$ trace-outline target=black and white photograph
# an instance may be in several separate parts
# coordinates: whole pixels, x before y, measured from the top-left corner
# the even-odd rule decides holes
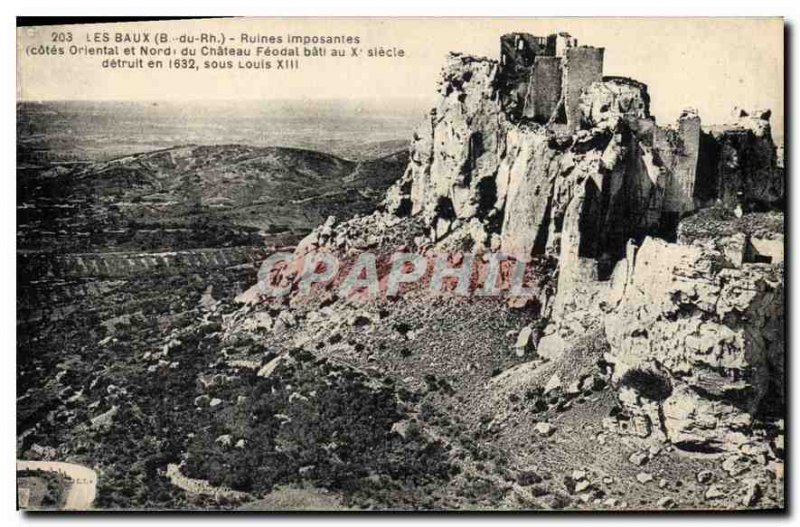
[[[784,97],[786,21],[782,18],[211,18],[123,21],[57,21],[22,17],[16,23],[16,504],[20,514],[64,512],[504,512],[555,513],[785,512],[788,401],[785,242],[787,196]]]

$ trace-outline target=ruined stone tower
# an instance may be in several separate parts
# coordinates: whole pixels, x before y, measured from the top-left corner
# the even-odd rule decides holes
[[[528,119],[540,124],[550,123],[566,125],[570,131],[577,129],[580,123],[580,94],[593,83],[603,81],[603,60],[604,48],[578,45],[578,40],[563,32],[542,37],[521,33],[511,33],[501,37],[501,56],[498,76],[502,105],[508,116],[518,119]]]

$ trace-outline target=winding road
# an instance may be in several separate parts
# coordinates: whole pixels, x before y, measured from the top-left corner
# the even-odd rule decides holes
[[[67,494],[63,510],[89,510],[96,494],[97,475],[95,471],[85,466],[70,463],[50,461],[35,461],[17,460],[17,471],[28,470],[39,470],[59,473],[69,478],[72,482]]]

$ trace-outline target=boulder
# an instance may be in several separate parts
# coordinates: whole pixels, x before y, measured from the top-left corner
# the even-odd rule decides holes
[[[533,326],[527,325],[520,330],[515,341],[514,348],[518,355],[524,355],[536,350],[537,339],[537,335]]]
[[[552,424],[545,422],[540,422],[535,425],[534,429],[539,435],[547,437],[551,435],[555,432],[555,428]]]

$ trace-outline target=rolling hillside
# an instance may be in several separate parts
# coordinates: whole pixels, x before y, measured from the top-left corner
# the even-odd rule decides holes
[[[407,160],[406,152],[398,152],[369,161],[357,162],[318,152],[291,148],[222,145],[218,146],[184,146],[118,158],[107,162],[55,166],[44,170],[30,170],[20,179],[18,193],[18,245],[20,249],[65,252],[85,251],[183,249],[260,243],[291,244],[330,215],[341,217],[372,211],[390,185],[401,176]]]

